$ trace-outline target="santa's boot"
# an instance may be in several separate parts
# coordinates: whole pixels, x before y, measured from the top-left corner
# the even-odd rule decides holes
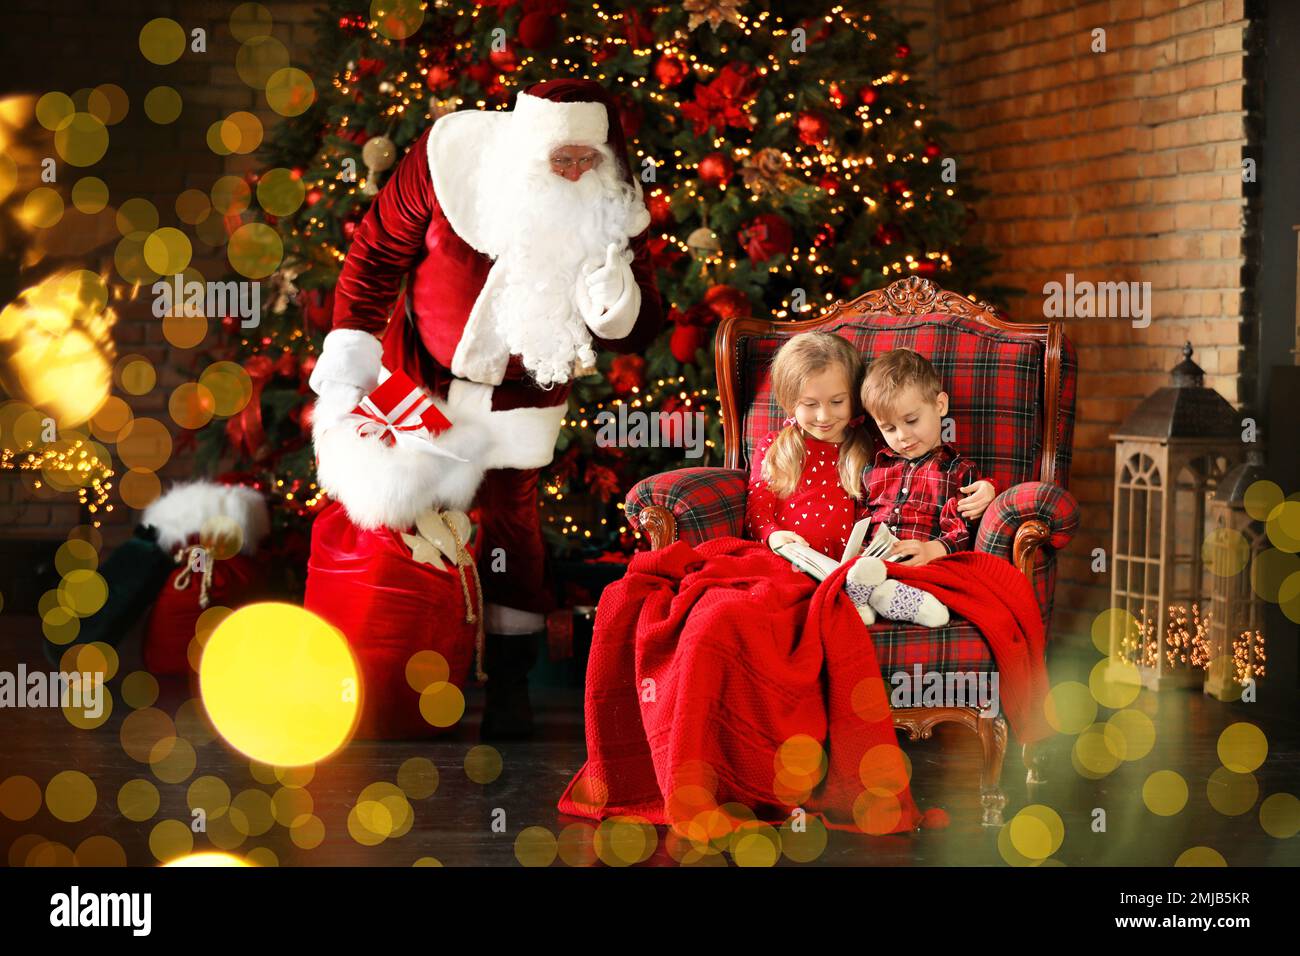
[[[485,634],[485,657],[484,668],[488,675],[485,687],[485,706],[479,737],[484,740],[504,740],[530,738],[533,733],[533,717],[528,692],[528,673],[536,661],[537,634]]]

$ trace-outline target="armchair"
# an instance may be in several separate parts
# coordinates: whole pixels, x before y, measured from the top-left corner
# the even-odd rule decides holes
[[[1077,364],[1073,348],[1059,323],[1021,324],[1002,318],[989,306],[941,289],[922,277],[910,277],[846,303],[841,299],[816,318],[778,323],[753,317],[724,319],[716,337],[715,354],[724,429],[724,468],[689,467],[649,477],[633,487],[624,502],[628,520],[648,536],[652,549],[680,539],[695,543],[724,535],[742,536],[750,454],[761,437],[778,426],[785,413],[773,402],[769,372],[774,351],[793,334],[815,329],[838,333],[857,345],[869,367],[871,356],[898,347],[911,347],[931,359],[949,392],[956,445],[1002,490],[979,521],[974,548],[1005,557],[1027,575],[1038,597],[1045,628],[1051,623],[1056,553],[1070,541],[1078,524],[1078,507],[1067,489],[1073,431]],[[923,671],[989,673],[996,669],[988,643],[970,623],[956,616],[943,628],[933,629],[882,620],[870,630],[884,677],[920,664]],[[936,724],[953,721],[977,734],[982,746],[981,799],[983,825],[1001,826],[1005,799],[999,782],[1009,733],[1004,717],[984,718],[976,707],[912,707],[893,709],[893,722],[913,739],[929,739]],[[1021,751],[1031,785],[1042,782],[1042,749],[1027,745]]]

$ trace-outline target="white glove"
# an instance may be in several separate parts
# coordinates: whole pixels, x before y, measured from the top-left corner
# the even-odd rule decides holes
[[[336,329],[325,336],[322,352],[309,379],[309,385],[319,397],[313,413],[313,431],[318,434],[352,411],[364,396],[369,394],[377,385],[382,362],[382,345],[379,339],[367,332],[350,329]]]
[[[607,339],[621,339],[631,332],[640,310],[640,290],[631,267],[634,254],[630,248],[620,249],[617,243],[612,242],[607,246],[604,264],[597,267],[588,263],[583,265],[577,281],[576,298],[580,313],[589,329],[599,337]]]

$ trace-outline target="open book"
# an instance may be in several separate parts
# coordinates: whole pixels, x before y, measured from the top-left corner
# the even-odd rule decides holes
[[[885,560],[893,560],[887,557],[897,539],[885,523],[879,523],[870,543],[864,548],[863,544],[871,521],[870,516],[856,522],[851,532],[842,557],[838,561],[807,546],[792,542],[774,549],[776,553],[788,560],[798,569],[820,581],[825,579],[841,565],[863,556],[879,557]]]

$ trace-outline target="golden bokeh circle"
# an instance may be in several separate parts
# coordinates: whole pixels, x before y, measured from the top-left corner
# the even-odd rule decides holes
[[[155,18],[142,25],[138,39],[139,49],[146,59],[157,65],[167,65],[176,61],[184,52],[186,44],[186,33],[179,23],[169,18]]]
[[[376,29],[379,34],[390,39],[404,39],[413,35],[420,27],[423,22],[425,14],[423,0],[371,0],[370,9],[370,19],[376,22]]]
[[[1064,840],[1065,828],[1059,813],[1051,807],[1040,804],[1032,804],[1021,809],[1011,821],[1008,837],[1013,847],[1025,858],[1033,860],[1045,860],[1058,851]]]
[[[449,666],[444,656],[436,651],[426,649],[414,653],[408,660],[405,667],[405,676],[408,684],[416,693],[421,693],[436,683],[448,681],[450,673]]]
[[[193,252],[192,246],[187,235],[175,227],[163,227],[152,232],[144,242],[143,252],[146,262],[152,270],[163,276],[170,276],[183,272],[190,264]]]
[[[118,809],[122,816],[134,822],[142,822],[151,818],[157,813],[160,805],[160,794],[153,782],[143,778],[135,778],[125,783],[118,791],[117,800]]]
[[[29,852],[24,865],[30,867],[68,868],[76,865],[75,857],[72,850],[63,843],[55,841],[42,841]]]
[[[163,820],[156,824],[150,832],[148,841],[150,850],[156,860],[164,863],[193,851],[193,837],[189,826],[178,820]]]
[[[781,823],[781,847],[784,854],[793,861],[803,863],[814,863],[824,852],[828,842],[829,833],[821,818],[805,813],[797,830],[794,816]]]
[[[1062,681],[1053,686],[1047,695],[1044,704],[1044,714],[1051,727],[1062,734],[1076,735],[1095,722],[1097,714],[1097,703],[1089,687],[1077,681]]]
[[[1093,620],[1090,633],[1094,645],[1103,655],[1109,655],[1112,629],[1120,639],[1126,635],[1132,636],[1139,633],[1139,624],[1133,614],[1121,608],[1109,608],[1099,613]],[[1120,644],[1117,638],[1116,645]]]
[[[200,375],[199,384],[213,396],[215,416],[230,417],[240,412],[248,403],[252,397],[253,387],[252,380],[248,372],[235,362],[219,361],[208,366]]]
[[[109,143],[109,133],[103,122],[89,113],[78,112],[61,122],[54,135],[55,149],[66,162],[73,166],[84,167],[97,163],[106,154]]]
[[[229,20],[232,35],[239,41],[246,41],[254,37],[268,35],[271,31],[273,22],[270,12],[261,3],[247,2],[239,5],[232,13]]]
[[[163,317],[163,334],[169,344],[178,349],[188,349],[196,347],[202,343],[208,333],[208,318],[201,313],[192,315],[172,313]]]
[[[192,698],[184,702],[177,708],[174,719],[177,734],[188,740],[197,747],[207,745],[215,739],[216,733],[205,713],[199,700]]]
[[[205,386],[197,383],[184,383],[175,389],[169,399],[169,414],[180,427],[192,430],[200,429],[210,422],[215,414],[215,398]]]
[[[1268,753],[1268,741],[1262,730],[1254,724],[1243,721],[1234,723],[1222,731],[1217,742],[1217,754],[1224,767],[1235,773],[1249,773],[1255,771],[1264,761]]]
[[[1236,773],[1224,767],[1219,767],[1211,775],[1207,782],[1206,789],[1207,798],[1211,806],[1218,812],[1226,816],[1238,816],[1247,812],[1253,807],[1258,797],[1259,787],[1254,775],[1249,773]]]
[[[34,112],[35,117],[40,125],[51,132],[57,131],[64,122],[69,119],[76,111],[76,107],[71,97],[61,91],[51,91],[42,95],[37,101]]]
[[[87,111],[108,126],[115,125],[125,118],[129,111],[129,97],[121,87],[112,83],[105,83],[93,88],[87,99]]]
[[[389,811],[382,803],[375,801],[361,801],[350,809],[346,821],[347,830],[354,841],[363,846],[376,846],[383,842],[392,830],[393,822]]]
[[[285,788],[296,789],[305,788],[315,777],[315,767],[312,763],[300,766],[288,767],[274,767],[274,779]]]
[[[0,814],[12,821],[20,822],[28,820],[38,812],[42,804],[42,790],[33,778],[21,775],[9,777],[0,783]]]
[[[79,867],[123,867],[127,865],[126,852],[118,842],[109,836],[101,835],[92,835],[81,842],[74,853],[75,864]]]
[[[290,830],[290,838],[295,845],[302,849],[312,849],[318,846],[323,842],[325,834],[325,828],[322,820],[313,814],[295,821]]]
[[[240,177],[228,174],[217,179],[210,192],[212,210],[222,216],[237,216],[249,208],[252,193],[248,183]]]
[[[151,754],[156,744],[163,740],[175,737],[175,726],[170,716],[160,709],[149,707],[135,710],[125,717],[119,731],[119,738],[123,749],[129,757],[140,763],[149,763]]]
[[[730,852],[737,866],[741,867],[762,868],[775,866],[779,861],[782,854],[782,843],[780,834],[768,824],[756,821],[740,823],[731,842]]]
[[[256,150],[262,143],[264,132],[261,122],[255,115],[246,111],[235,111],[220,122],[218,134],[224,147],[231,153],[247,154]]]
[[[428,758],[418,757],[406,759],[399,768],[396,779],[398,785],[409,799],[425,799],[435,792],[439,783],[439,774],[436,766]]]
[[[260,279],[269,276],[280,267],[283,257],[283,242],[278,232],[266,223],[250,222],[239,227],[231,234],[227,244],[227,258],[233,270],[250,279]]]
[[[82,569],[74,569],[64,576],[59,585],[59,598],[61,603],[80,617],[88,617],[102,608],[108,597],[108,583],[96,570]]]
[[[311,815],[314,809],[314,801],[307,789],[299,788],[279,787],[272,796],[272,810],[275,821],[282,826],[291,827],[297,820]]]
[[[875,793],[865,789],[855,800],[852,808],[853,818],[859,829],[868,834],[881,835],[895,831],[902,818],[902,805],[897,796]]]
[[[500,776],[503,768],[503,761],[500,753],[496,748],[489,745],[481,744],[470,748],[464,759],[464,767],[467,777],[475,783],[486,784],[493,782]]]
[[[273,850],[267,847],[258,847],[250,850],[245,854],[245,858],[250,865],[258,867],[275,867],[279,866],[279,862],[278,858]]]
[[[118,457],[127,468],[152,471],[160,470],[172,456],[172,439],[165,425],[156,419],[144,417],[137,417],[121,431],[117,444]]]
[[[219,818],[227,812],[231,804],[231,792],[227,782],[214,775],[204,775],[196,778],[189,784],[186,793],[187,805],[191,810],[202,809],[209,821]]]
[[[1243,495],[1243,508],[1251,518],[1261,522],[1266,521],[1274,508],[1284,500],[1285,496],[1281,487],[1273,481],[1261,479],[1252,482]]]
[[[161,483],[155,472],[138,469],[131,469],[122,476],[118,488],[119,494],[124,504],[135,510],[144,510],[161,496]]]
[[[58,606],[50,609],[42,615],[42,631],[47,640],[53,644],[62,646],[70,643],[75,640],[80,630],[80,620],[68,609]]]
[[[1095,664],[1090,673],[1088,687],[1094,699],[1102,706],[1116,710],[1126,707],[1136,699],[1141,689],[1140,676],[1137,668],[1131,661],[1117,661],[1111,658],[1104,658]],[[1127,680],[1109,680],[1108,676],[1113,668],[1122,671]]]
[[[260,177],[257,187],[257,198],[259,204],[266,213],[280,217],[290,216],[300,208],[304,200],[306,189],[301,178],[285,167],[277,167],[266,172]]]
[[[1196,846],[1184,851],[1175,861],[1174,866],[1179,867],[1226,867],[1227,863],[1222,855],[1218,851],[1206,846]]]
[[[174,205],[177,216],[182,222],[193,225],[202,221],[212,209],[212,204],[209,195],[202,190],[191,188],[182,192],[177,198]]]
[[[70,538],[61,545],[56,552],[54,565],[60,575],[66,575],[75,570],[94,570],[98,568],[99,562],[99,556],[95,547],[89,542],[80,538]]]
[[[53,188],[46,186],[39,186],[28,192],[18,217],[32,229],[50,228],[55,225],[62,219],[64,212],[64,202],[62,196]]]
[[[112,646],[100,641],[96,641],[88,644],[82,644],[70,649],[65,653],[62,664],[62,670],[99,675],[104,682],[110,680],[116,675],[119,665],[119,656]]]
[[[157,280],[158,274],[152,271],[144,257],[144,238],[123,238],[116,245],[114,251],[114,267],[121,278],[127,283],[133,285],[148,285]]]
[[[1128,761],[1135,761],[1144,757],[1150,752],[1154,745],[1156,734],[1155,726],[1149,716],[1140,711],[1132,709],[1123,709],[1112,715],[1106,723],[1106,728],[1103,732],[1103,737],[1116,756]],[[1123,740],[1123,748],[1115,748],[1116,734]]]
[[[144,109],[147,116],[152,122],[158,125],[169,125],[180,117],[183,107],[183,101],[179,92],[170,86],[160,85],[149,90],[144,99]]]
[[[593,865],[597,859],[595,848],[595,827],[586,823],[572,823],[563,828],[557,838],[557,853],[561,860],[570,867],[583,867]]]
[[[1107,724],[1094,724],[1078,735],[1071,749],[1072,764],[1080,775],[1092,779],[1099,779],[1114,771],[1119,765],[1127,751],[1127,743],[1118,727]]]
[[[429,686],[420,694],[419,709],[424,720],[434,727],[450,727],[459,721],[465,712],[465,699],[462,691],[453,684],[445,681],[439,681]]]
[[[151,747],[149,762],[156,777],[166,783],[175,784],[185,781],[193,774],[197,760],[196,752],[191,744],[183,738],[171,736],[159,740]]]
[[[275,113],[290,118],[301,115],[314,103],[316,96],[315,88],[310,75],[297,68],[287,67],[274,73],[266,80],[265,93],[268,104]]]
[[[156,383],[156,372],[151,362],[143,356],[133,353],[121,357],[115,367],[115,376],[122,389],[132,395],[141,396],[151,391]]]
[[[159,696],[159,685],[157,679],[150,672],[139,670],[127,675],[122,682],[120,693],[125,703],[134,710],[153,706]]]
[[[1259,818],[1262,828],[1271,836],[1278,839],[1289,839],[1300,832],[1300,801],[1291,793],[1279,792],[1271,795],[1264,800],[1260,807]]]
[[[236,70],[243,82],[250,87],[257,90],[265,89],[271,77],[289,66],[289,53],[283,43],[269,35],[260,35],[251,37],[242,43],[236,54],[235,62]]]
[[[84,773],[74,770],[66,770],[55,775],[45,787],[45,803],[51,815],[64,822],[74,823],[85,819],[94,809],[97,802],[97,791],[91,778]]]
[[[115,214],[115,222],[119,232],[125,238],[143,241],[158,228],[159,216],[157,209],[149,200],[136,197],[127,200],[118,207]]]
[[[80,177],[71,190],[71,196],[74,207],[80,212],[91,215],[101,212],[107,205],[109,198],[109,191],[107,185],[102,179],[92,176]]]
[[[1266,533],[1273,546],[1279,550],[1293,554],[1300,550],[1300,501],[1288,499],[1281,502],[1272,509],[1266,522]]]
[[[597,827],[594,836],[593,845],[598,858],[607,865],[619,867],[634,865],[645,861],[653,854],[658,844],[657,830],[642,818],[634,816],[618,815],[602,821]]]
[[[1180,812],[1186,805],[1189,791],[1185,779],[1174,770],[1162,770],[1151,773],[1143,783],[1142,794],[1143,802],[1151,812],[1160,816],[1172,816]]]
[[[1222,577],[1232,577],[1242,572],[1249,562],[1251,554],[1250,544],[1243,533],[1235,528],[1221,527],[1209,530],[1202,547],[1202,559],[1211,574]]]
[[[245,825],[238,828],[248,836],[260,836],[269,830],[275,822],[272,796],[264,791],[252,789],[246,789],[238,794],[230,804],[243,815]]]

